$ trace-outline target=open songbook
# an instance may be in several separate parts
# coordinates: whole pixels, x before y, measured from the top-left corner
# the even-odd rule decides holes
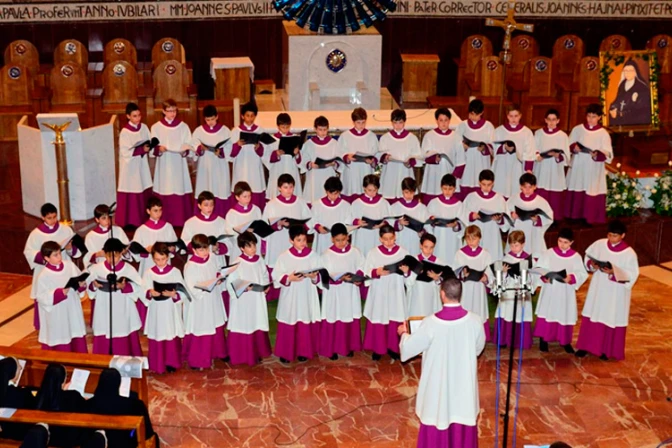
[[[397,262],[393,263],[383,266],[383,269],[393,274],[403,275],[403,272],[400,267],[403,265],[408,266],[410,270],[416,274],[420,274],[422,271],[422,267],[421,262],[414,257],[410,255],[406,255],[403,259]]]
[[[296,226],[301,226],[307,223],[310,219],[311,218],[299,219],[292,218],[286,217],[275,217],[277,218],[273,218],[269,219],[270,225],[272,226],[279,222],[279,221],[283,220],[287,221],[289,227]]]
[[[577,141],[578,142],[574,142],[580,150],[581,153],[592,154],[595,152],[600,152],[604,153],[605,152],[599,149],[593,149],[588,147]]]
[[[253,220],[235,227],[233,230],[238,233],[241,234],[249,229],[251,229],[253,233],[262,238],[265,238],[275,232],[275,231],[269,223],[263,220]]]
[[[298,271],[294,271],[294,274],[298,276],[304,276],[306,277],[315,273],[318,273],[320,277],[320,282],[324,289],[329,289],[329,273],[325,268],[321,267],[314,267],[316,268],[311,268]]]
[[[401,217],[409,223],[405,226],[419,233],[423,231],[425,225],[430,223],[428,222],[430,221],[421,221],[414,218],[409,215],[406,214]]]
[[[454,270],[456,277],[464,281],[480,282],[486,270],[478,270],[472,269],[467,266],[463,266]]]
[[[273,285],[269,283],[264,285],[244,280],[245,279],[237,279],[231,283],[237,298],[240,298],[244,293],[248,291],[255,292],[264,292],[268,288]]]
[[[510,261],[511,257],[509,256],[502,261],[504,265],[509,266],[506,272],[508,276],[519,277],[521,274],[520,266],[520,262],[524,260],[528,262],[528,266],[532,266],[533,260],[532,254],[524,259],[519,259],[515,262]],[[495,272],[494,262],[490,267]]]
[[[143,146],[149,146],[151,150],[152,149],[156,148],[155,147],[159,146],[160,142],[158,138],[154,137],[152,138],[144,141],[140,141],[133,145],[132,146],[133,148],[137,148]]]
[[[218,277],[200,282],[195,285],[194,284],[194,288],[210,293],[220,284],[233,272],[237,269],[239,263],[233,263],[233,264],[221,267],[220,269],[221,275]]]
[[[515,212],[517,215],[517,219],[522,221],[526,221],[531,220],[533,216],[543,216],[548,219],[550,218],[542,209],[538,208],[531,210],[526,210],[522,209],[515,205]]]
[[[410,318],[409,316],[407,323],[408,333],[411,334],[415,333],[420,326],[425,317],[426,316],[411,316]]]
[[[434,227],[444,227],[449,224],[451,224],[457,222],[461,222],[458,217],[450,219],[449,219],[434,217],[428,220],[428,223]],[[457,231],[457,226],[455,226],[453,231]]]
[[[175,291],[179,294],[191,301],[191,297],[185,285],[179,282],[175,283],[165,283],[153,281],[153,289],[157,292],[161,293],[166,292],[170,292]],[[161,295],[157,297],[152,297],[152,300],[158,301],[162,301],[167,300],[172,298]]]
[[[279,140],[278,150],[279,150],[289,155],[293,155],[295,148],[299,148],[301,150],[306,140],[307,131],[303,130],[298,135],[286,136],[282,136]]]
[[[516,150],[516,143],[510,140],[504,140],[502,141],[495,141],[494,140],[493,145],[501,145],[503,149],[505,149],[506,152],[510,154],[514,153]],[[510,147],[512,148],[511,150],[507,150],[505,146],[505,145]]]
[[[484,222],[489,222],[493,220],[496,215],[501,215],[507,220],[510,225],[513,225],[513,221],[509,215],[502,211],[493,211],[484,209],[480,209],[478,212],[479,216],[478,221]]]
[[[132,241],[128,247],[130,252],[133,254],[138,255],[148,254],[149,252],[139,243],[135,241]]]
[[[225,144],[231,139],[229,138],[228,138],[224,140],[220,142],[219,142],[213,146],[208,145],[202,142],[201,141],[201,146],[206,150],[214,153],[222,149]]]
[[[243,140],[245,145],[251,144],[256,145],[257,143],[270,144],[274,143],[276,140],[274,137],[267,133],[258,133],[240,132],[240,140]]]
[[[367,162],[367,160],[371,159],[375,159],[375,156],[358,152],[356,153],[355,153],[352,159],[353,162]]]
[[[94,280],[100,284],[99,291],[105,292],[109,293],[112,289],[112,284],[106,279],[102,279],[98,277]],[[121,277],[117,279],[117,284],[125,282],[129,283],[132,281],[126,277]],[[115,284],[115,288],[116,290],[116,286]]]
[[[608,261],[604,261],[598,260],[588,254],[587,256],[591,262],[591,263],[594,268],[591,272],[595,272],[602,269],[613,269],[613,274],[617,282],[621,283],[625,283],[630,281],[630,277],[628,273],[622,269]]]
[[[371,279],[368,276],[350,272],[344,272],[340,273],[335,273],[333,274],[329,273],[330,278],[334,281],[342,281],[348,283],[363,282]]]
[[[542,268],[536,267],[538,268],[532,268],[529,272],[533,274],[536,274],[552,283],[554,282],[565,283],[565,278],[567,277],[567,273],[564,269],[560,271],[552,271]]]
[[[323,159],[318,157],[313,163],[313,166],[321,169],[327,167],[327,165],[333,162],[339,163],[344,163],[343,159],[340,157],[336,157],[329,159]]]
[[[236,235],[224,234],[220,234],[222,235],[214,236],[208,236],[208,240],[210,245],[212,246],[217,245],[217,243],[228,238],[232,238]]]
[[[560,149],[551,149],[546,151],[539,154],[541,157],[545,159],[555,157],[564,154],[564,151]]]
[[[487,143],[480,141],[474,141],[466,137],[463,137],[463,143],[469,148],[477,148],[483,146],[487,146]]]
[[[447,154],[439,152],[430,152],[432,153],[428,153],[425,157],[425,160],[430,158],[436,156],[447,161],[451,166],[455,166],[452,160]]]
[[[74,233],[71,237],[67,238],[60,242],[61,251],[66,250],[66,246],[71,243],[72,247],[77,249],[78,252],[83,256],[88,253],[88,249],[87,249],[83,238],[78,234]]]
[[[90,275],[88,272],[84,272],[78,276],[74,277],[71,277],[63,288],[64,289],[66,289],[71,288],[75,290],[79,289],[80,285],[80,282],[84,282],[89,276]]]
[[[366,217],[362,217],[362,222],[363,220],[364,224],[361,228],[369,229],[373,229],[374,227],[375,226],[380,224],[384,222],[385,221],[393,221],[398,219],[401,218],[401,215],[397,216],[390,216],[379,219],[375,219]]]
[[[429,278],[428,272],[432,272],[439,275],[442,280],[445,280],[451,278],[457,278],[454,272],[450,266],[445,266],[441,265],[425,260],[421,261],[421,262],[421,267],[422,271],[417,277],[416,281],[427,282],[431,282],[435,281],[430,277]]]

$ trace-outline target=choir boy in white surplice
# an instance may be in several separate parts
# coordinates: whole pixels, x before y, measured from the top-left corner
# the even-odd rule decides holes
[[[483,118],[484,105],[481,100],[476,99],[469,102],[468,119],[459,124],[456,131],[462,141],[465,152],[465,164],[464,173],[460,182],[460,191],[458,197],[464,201],[468,194],[479,189],[479,175],[484,170],[489,170],[491,167],[492,144],[494,140],[494,128],[492,124]]]
[[[402,193],[402,197],[391,206],[393,216],[401,216],[394,224],[397,235],[397,243],[409,253],[415,252],[419,246],[420,242],[420,233],[424,231],[424,225],[416,229],[410,227],[409,217],[425,224],[429,218],[429,214],[426,206],[415,197],[415,193],[417,189],[417,182],[411,177],[403,179],[401,185]]]
[[[514,318],[513,312],[516,295],[516,291],[505,291],[500,298],[495,314],[495,333],[493,341],[503,347],[510,344]],[[511,248],[502,259],[505,269],[503,276],[504,285],[508,288],[512,288],[520,283],[518,274],[509,275],[511,267],[516,265],[525,260],[529,261],[528,268],[531,267],[530,256],[524,249],[526,239],[524,233],[519,230],[514,230],[508,236],[507,245]],[[533,313],[531,299],[528,295],[526,300],[518,301],[515,319],[515,340],[514,347],[519,349],[521,334],[523,338],[523,349],[529,349],[532,345],[532,327]]]
[[[532,255],[536,259],[547,249],[544,234],[553,223],[554,219],[553,210],[548,202],[541,196],[535,192],[537,180],[533,174],[529,173],[524,173],[520,178],[520,192],[509,198],[506,204],[508,214],[514,221],[513,226],[511,230],[521,230],[525,235],[528,246],[528,250]],[[531,216],[519,216],[515,209],[517,208],[522,211],[528,211],[541,210],[544,214],[538,213]]]
[[[495,180],[494,191],[508,199],[518,192],[518,181],[523,172],[532,172],[534,160],[536,154],[534,137],[530,129],[519,122],[522,117],[518,105],[513,105],[508,108],[507,117],[508,122],[498,127],[495,131],[495,154],[492,169],[495,174]]]
[[[149,143],[151,136],[149,129],[142,121],[142,114],[137,104],[129,102],[126,108],[126,114],[128,121],[119,134],[119,177],[117,189],[117,204],[116,221],[119,226],[131,225],[136,227],[142,224],[145,218],[145,208],[147,200],[151,197],[153,184],[148,162],[150,148]]]
[[[202,234],[197,234],[191,241],[194,254],[185,265],[184,272],[185,282],[192,300],[189,304],[184,322],[185,326],[185,337],[183,342],[182,353],[183,357],[191,368],[210,368],[215,358],[228,362],[228,356],[225,332],[227,317],[222,296],[225,291],[225,286],[218,281],[210,292],[197,287],[212,283],[222,276],[217,262],[210,252],[208,238]]]
[[[492,190],[494,182],[494,174],[489,170],[484,170],[479,176],[479,189],[469,194],[465,200],[463,206],[463,212],[462,221],[466,224],[472,224],[478,226],[481,230],[483,236],[480,242],[482,247],[486,249],[494,259],[501,259],[503,253],[501,232],[508,232],[509,225],[503,215],[506,211],[506,203],[504,197]]]
[[[258,220],[262,220],[262,214],[260,209],[251,203],[252,197],[251,187],[245,182],[239,182],[234,186],[233,195],[234,203],[226,216],[226,234],[233,235],[238,235],[234,229],[242,225]],[[241,252],[237,244],[232,244],[229,248],[229,259],[232,260],[240,256]],[[263,247],[265,243],[263,240],[261,246]],[[263,252],[261,249],[259,252]]]
[[[340,356],[353,356],[354,351],[360,351],[362,347],[360,321],[362,313],[359,282],[353,282],[350,274],[363,275],[364,257],[358,249],[348,244],[348,234],[345,225],[341,223],[335,223],[331,228],[330,235],[334,244],[322,253],[320,263],[330,274],[328,290],[322,286],[321,331],[319,355],[335,360]]]
[[[489,320],[489,313],[488,298],[486,286],[495,278],[490,267],[493,262],[492,256],[487,250],[480,246],[481,234],[481,230],[476,225],[470,225],[465,230],[465,235],[464,239],[467,244],[456,253],[453,266],[453,270],[462,267],[467,267],[468,271],[460,276],[463,280],[462,306],[469,311],[473,312],[481,317],[487,341],[491,340]],[[481,278],[468,278],[469,271],[483,271]]]
[[[417,281],[418,276],[412,272],[409,279],[407,292],[409,308],[408,317],[427,316],[436,313],[441,309],[441,302],[439,292],[439,286],[441,282],[440,272],[426,271],[430,281]],[[446,266],[445,262],[434,255],[434,251],[437,240],[433,234],[426,233],[421,237],[419,246],[421,251],[416,257],[420,262],[427,261],[436,264]]]
[[[229,332],[227,339],[231,365],[246,364],[251,366],[258,363],[272,354],[269,336],[269,321],[265,293],[270,287],[270,277],[263,258],[257,252],[257,237],[248,231],[238,235],[237,242],[242,255],[232,261],[239,264],[234,272],[227,278],[227,287],[231,300],[228,327]],[[235,292],[240,286],[240,282],[248,282],[246,290]]]
[[[170,252],[166,244],[160,243],[153,246],[151,254],[155,264],[152,268],[146,271],[142,278],[143,283],[144,297],[149,303],[144,332],[147,337],[149,348],[148,353],[149,369],[157,373],[172,372],[178,369],[182,363],[181,339],[185,336],[181,310],[182,302],[190,299],[177,291],[177,284],[186,285],[181,272],[169,264]],[[157,283],[162,285],[161,293],[154,288]],[[169,285],[175,285],[175,289],[164,289]]]
[[[584,357],[588,352],[604,360],[609,359],[622,360],[625,356],[625,340],[629,317],[632,288],[636,282],[639,275],[639,268],[637,254],[625,241],[626,226],[621,221],[611,221],[608,226],[607,238],[596,241],[586,250],[585,265],[593,274],[582,312],[581,326],[577,343],[576,357]],[[599,267],[598,263],[592,260],[609,262],[610,266]]]
[[[353,224],[359,226],[353,233],[352,238],[353,245],[359,249],[362,254],[366,254],[376,246],[376,242],[379,235],[379,230],[386,222],[374,225],[370,228],[365,228],[366,224],[362,218],[368,218],[374,220],[381,220],[391,216],[391,208],[389,202],[378,193],[380,186],[380,180],[378,176],[372,174],[364,176],[363,185],[364,193],[357,199],[353,201],[352,208]]]
[[[398,271],[392,272],[385,269],[386,266],[400,262],[409,254],[406,250],[396,244],[396,235],[392,226],[385,224],[379,231],[381,245],[370,250],[366,257],[363,272],[371,278],[363,315],[367,319],[365,331],[363,349],[373,351],[372,359],[376,361],[381,359],[381,355],[388,354],[393,359],[399,359],[399,338],[396,329],[407,317],[408,306],[405,288],[410,276],[410,268],[406,265],[400,265]]]
[[[92,323],[93,337],[93,353],[100,354],[110,354],[110,309],[112,313],[112,354],[123,356],[142,356],[142,350],[140,344],[140,331],[142,324],[136,303],[145,292],[142,288],[142,280],[138,273],[132,266],[121,259],[121,254],[125,246],[116,238],[107,240],[104,246],[105,260],[91,267],[88,281],[88,296],[97,303]],[[112,287],[108,280],[109,276],[113,273],[117,276],[116,288],[111,295],[109,291]],[[110,306],[110,297],[113,302]]]
[[[452,173],[456,179],[461,179],[465,168],[465,153],[461,138],[458,133],[449,129],[451,113],[447,108],[440,108],[435,111],[435,116],[437,123],[437,128],[426,133],[423,137],[421,149],[425,165],[421,190],[423,203],[427,205],[435,198],[441,195],[441,179],[447,173]],[[460,186],[456,186],[458,193]]]
[[[181,239],[187,246],[191,254],[191,239],[198,234],[203,234],[209,237],[217,238],[222,235],[228,235],[226,220],[216,213],[216,198],[210,191],[202,191],[199,195],[197,199],[198,212],[186,222],[182,230]],[[228,254],[232,239],[226,238],[216,242],[211,248],[213,256],[215,256],[220,267],[226,266],[226,260],[225,255]]]
[[[379,159],[383,165],[381,173],[381,194],[391,203],[402,197],[401,182],[405,177],[415,178],[413,167],[422,166],[422,153],[419,142],[416,136],[405,129],[406,115],[405,111],[396,108],[391,114],[392,130],[381,137],[379,148]]]
[[[65,243],[74,236],[74,232],[70,226],[62,225],[58,222],[58,213],[56,207],[50,203],[45,203],[41,208],[41,215],[43,222],[30,232],[25,244],[23,254],[33,272],[30,299],[37,300],[37,279],[44,268],[45,261],[41,253],[42,244],[48,241],[53,241],[60,244]],[[69,242],[65,247],[62,256],[64,260],[69,260],[81,256],[81,253]],[[39,331],[39,321],[38,304],[34,301],[34,328]]]
[[[223,218],[230,207],[231,186],[229,164],[227,155],[230,154],[232,144],[230,128],[218,123],[218,114],[216,108],[208,104],[203,110],[205,123],[194,130],[192,146],[197,149],[195,153],[198,158],[196,181],[194,192],[196,199],[202,191],[211,191],[215,197],[215,214]]]
[[[341,134],[338,141],[341,156],[344,161],[344,165],[342,169],[343,197],[347,202],[351,203],[363,194],[362,182],[364,177],[374,172],[374,168],[378,163],[377,155],[379,142],[376,134],[366,129],[367,113],[364,108],[355,108],[352,113],[353,128]]]
[[[338,177],[330,177],[325,183],[324,188],[326,195],[320,199],[313,202],[311,209],[312,217],[308,224],[309,228],[314,230],[315,235],[312,247],[316,253],[321,254],[332,245],[332,237],[330,231],[334,224],[339,223],[347,225],[352,224],[353,220],[350,204],[342,198],[341,193],[343,185]]]
[[[192,135],[188,125],[177,118],[177,104],[170,99],[163,102],[163,118],[152,126],[151,135],[159,140],[159,144],[151,154],[157,158],[154,176],[154,194],[161,198],[166,208],[163,218],[174,226],[181,227],[187,219],[193,215],[193,190],[187,162],[189,151],[193,151],[192,142]]]
[[[602,113],[602,107],[598,104],[592,104],[587,108],[586,122],[573,128],[569,137],[570,149],[572,153],[572,159],[567,175],[567,194],[565,204],[565,216],[572,219],[584,219],[590,224],[598,224],[606,222],[606,192],[607,194],[605,163],[610,163],[613,157],[611,138],[608,132],[599,123]]]
[[[112,225],[109,206],[101,204],[94,208],[94,219],[97,225],[92,230],[88,232],[85,238],[85,245],[88,251],[86,265],[100,262],[104,260],[104,256],[103,247],[105,242],[112,237],[119,239],[126,247],[129,243],[128,237],[121,227]]]
[[[38,341],[41,345],[42,349],[60,351],[87,353],[86,330],[81,303],[86,287],[85,281],[79,282],[73,287],[66,287],[71,278],[77,277],[82,273],[71,261],[63,259],[60,245],[52,241],[46,241],[41,248],[41,254],[46,263],[37,280],[37,300],[40,323]]]
[[[325,162],[329,160],[340,157],[340,151],[337,141],[328,136],[329,126],[327,118],[321,115],[315,119],[314,124],[316,135],[304,144],[303,155],[303,159],[301,165],[306,174],[303,194],[303,198],[306,203],[310,204],[321,197],[325,181],[329,178],[337,175],[337,171],[340,171],[340,165],[338,161]],[[318,165],[316,162],[318,158],[326,163]]]
[[[548,109],[545,119],[546,126],[536,131],[535,136],[536,160],[534,164],[534,173],[538,181],[537,193],[548,201],[554,213],[554,219],[561,222],[564,217],[564,200],[566,185],[565,167],[570,159],[569,144],[567,133],[559,129],[559,112],[554,109]]]
[[[435,248],[435,255],[446,263],[451,266],[453,265],[454,256],[461,246],[461,243],[464,231],[464,226],[459,220],[463,217],[462,208],[462,202],[458,200],[455,194],[456,186],[456,178],[451,174],[445,174],[441,180],[441,195],[433,199],[426,208],[431,219],[455,220],[456,221],[446,223],[436,222],[425,227],[427,231],[435,235],[438,244]]]
[[[159,242],[164,242],[168,243],[177,241],[177,237],[171,224],[162,219],[163,213],[163,204],[159,198],[152,197],[148,202],[146,211],[149,217],[146,222],[137,229],[132,240],[138,243],[147,250],[148,254],[139,254],[135,255],[136,261],[139,261],[139,274],[142,276],[146,270],[154,266],[153,260],[149,254],[154,243]]]
[[[261,217],[274,227],[275,232],[267,237],[266,242],[266,262],[269,267],[273,268],[279,255],[284,252],[292,246],[289,236],[289,230],[290,224],[285,218],[301,220],[309,220],[312,216],[310,209],[304,200],[294,195],[295,180],[290,174],[283,174],[278,179],[278,187],[279,195],[268,203]],[[307,229],[307,223],[302,225]]]
[[[567,353],[575,353],[572,344],[574,326],[577,321],[577,310],[576,293],[586,280],[588,276],[581,257],[578,253],[570,248],[574,241],[574,235],[572,229],[562,228],[558,235],[557,246],[545,251],[537,261],[536,267],[551,272],[558,272],[565,271],[565,277],[562,281],[550,280],[542,275],[538,277],[537,283],[541,288],[536,308],[536,321],[533,336],[540,338],[540,351],[547,352],[549,342],[557,342],[564,348]]]
[[[261,143],[253,144],[246,144],[241,137],[241,132],[260,134],[262,133],[262,129],[254,123],[258,111],[257,106],[251,102],[241,106],[241,122],[240,126],[232,130],[231,137],[232,146],[230,156],[233,161],[232,182],[234,186],[239,182],[243,181],[248,183],[252,190],[252,204],[256,205],[261,211],[265,207],[266,201],[266,182],[264,174],[262,157],[264,156],[264,148]]]
[[[281,290],[276,316],[278,322],[276,343],[274,353],[284,363],[288,363],[296,359],[303,362],[318,354],[320,335],[320,326],[321,320],[319,299],[316,285],[321,279],[317,269],[321,268],[319,255],[315,254],[307,245],[307,233],[304,226],[292,226],[289,230],[289,237],[292,243],[292,247],[280,255],[277,260],[274,273],[274,285]]]
[[[293,148],[293,152],[288,154],[278,148],[282,138],[293,137],[297,137],[290,132],[291,126],[291,117],[286,113],[281,113],[277,115],[276,123],[279,131],[273,135],[277,141],[269,145],[265,146],[263,161],[269,172],[268,183],[266,191],[266,199],[270,200],[276,197],[279,193],[277,185],[277,181],[280,175],[285,174],[290,174],[296,181],[295,190],[295,194],[300,197],[302,196],[302,190],[299,170],[302,160],[302,156],[299,148]]]
[[[411,335],[406,323],[398,328],[401,335],[400,349],[402,361],[406,361],[422,353],[422,369],[416,401],[416,414],[420,421],[420,425],[417,447],[422,448],[476,448],[478,444],[478,432],[477,421],[480,410],[478,389],[477,358],[483,351],[486,340],[480,317],[468,311],[460,305],[462,286],[457,279],[444,280],[441,286],[441,300],[443,305],[441,311],[424,319],[417,330]]]

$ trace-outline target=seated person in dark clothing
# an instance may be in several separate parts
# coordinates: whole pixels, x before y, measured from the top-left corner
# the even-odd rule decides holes
[[[45,423],[39,423],[32,426],[28,431],[20,447],[21,448],[47,448],[49,444],[50,437],[49,426]]]
[[[104,369],[101,374],[93,397],[88,400],[88,412],[91,413],[107,415],[130,415],[143,416],[145,423],[146,437],[149,438],[154,435],[146,404],[131,394],[131,397],[123,397],[119,395],[119,390],[121,383],[121,375],[116,369]],[[137,447],[137,440],[136,436],[133,432],[121,430],[107,430],[106,435],[110,446],[115,447],[126,448]],[[156,438],[156,446],[159,446],[158,435]]]
[[[94,432],[91,436],[86,442],[82,444],[81,448],[108,448],[108,443],[106,435],[106,432],[102,430],[99,430]]]
[[[67,390],[66,375],[66,371],[65,367],[59,364],[49,364],[45,371],[44,377],[37,395],[36,409],[44,411],[51,411],[71,413],[83,413],[87,412],[87,405],[86,401],[78,391],[71,390]],[[52,427],[50,446],[63,447],[80,446],[84,430],[79,428],[57,427]]]
[[[18,362],[15,358],[10,357],[0,360],[0,407],[4,408],[25,409],[35,409],[35,399],[29,388],[18,387],[18,382],[21,372],[21,368]],[[1,426],[0,438],[22,440],[31,426],[30,424],[11,423],[3,422]]]

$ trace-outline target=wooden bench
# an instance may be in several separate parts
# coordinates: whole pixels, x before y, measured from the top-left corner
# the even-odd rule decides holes
[[[39,387],[42,381],[46,367],[51,363],[57,363],[62,364],[70,375],[74,367],[91,371],[85,390],[88,394],[94,392],[103,369],[108,368],[112,357],[111,355],[89,354],[50,351],[38,349],[21,349],[10,347],[0,347],[0,355],[7,357],[14,357],[18,359],[26,360],[26,365],[20,381],[20,386]],[[141,378],[131,378],[131,390],[137,393],[139,398],[149,407],[147,376]]]
[[[53,426],[109,430],[135,430],[139,447],[154,448],[156,443],[155,436],[146,439],[146,430],[143,416],[116,416],[91,414],[53,412],[19,409],[9,419],[4,419],[0,418],[0,426],[3,422],[24,423],[31,424],[44,423]],[[20,446],[22,442],[6,439],[0,439],[0,448]]]

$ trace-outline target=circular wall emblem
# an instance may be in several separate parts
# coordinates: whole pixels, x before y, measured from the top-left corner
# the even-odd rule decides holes
[[[518,46],[523,49],[525,49],[529,48],[530,44],[530,43],[529,39],[525,38],[523,38],[518,41]]]
[[[126,69],[124,65],[122,64],[117,64],[113,67],[113,71],[115,75],[120,77],[125,75],[124,74],[126,73]]]
[[[564,41],[564,48],[568,50],[573,49],[575,46],[575,42],[573,38],[566,38]]]
[[[71,65],[63,65],[61,69],[61,73],[65,78],[69,77],[74,73],[74,69],[73,68]]]
[[[597,63],[593,60],[588,60],[587,62],[586,60],[585,66],[586,70],[590,71],[594,71],[597,67]]]
[[[173,75],[176,73],[177,69],[175,65],[173,64],[167,64],[165,68],[165,72],[169,75]]]
[[[173,51],[174,47],[173,43],[170,41],[165,41],[162,45],[162,49],[165,53],[169,53]]]
[[[473,40],[472,38],[471,44],[472,48],[478,50],[482,47],[483,43],[481,39],[479,38],[474,38]]]
[[[14,66],[10,68],[9,67],[8,74],[10,78],[15,80],[18,79],[21,75],[21,70],[19,67],[15,66]]]
[[[124,52],[125,50],[125,44],[122,42],[115,42],[113,46],[113,50],[116,54],[120,54]]]
[[[666,38],[665,39],[664,37],[659,40],[657,45],[658,45],[659,48],[664,48],[668,46],[668,42]]]
[[[337,73],[344,69],[347,63],[347,58],[344,52],[339,49],[334,49],[327,55],[326,60],[326,65],[332,72]]]
[[[535,70],[539,72],[543,72],[547,70],[548,66],[545,60],[537,60],[535,64]]]
[[[27,47],[22,43],[19,43],[15,45],[14,49],[17,54],[22,55],[27,51]]]
[[[491,60],[487,62],[486,66],[488,70],[493,71],[498,68],[498,64],[496,61],[492,60]]]
[[[618,38],[613,38],[611,42],[611,44],[612,48],[617,49],[621,47],[621,40]]]
[[[68,54],[72,55],[76,53],[77,49],[76,44],[72,42],[67,42],[65,45],[65,52]]]

